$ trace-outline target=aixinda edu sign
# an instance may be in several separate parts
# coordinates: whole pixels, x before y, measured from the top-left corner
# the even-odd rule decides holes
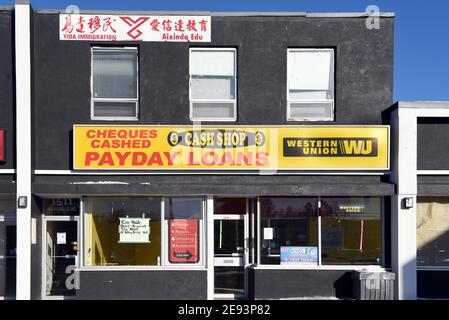
[[[59,28],[60,40],[108,41],[156,41],[179,42],[211,42],[211,16],[147,16],[125,15],[100,15],[78,14],[60,14],[59,19]]]
[[[334,126],[273,126],[267,127],[239,126],[216,127],[212,126],[112,126],[74,125],[74,170],[170,170],[180,172],[194,170],[230,171],[255,170],[389,170],[389,126],[348,126],[344,127]]]

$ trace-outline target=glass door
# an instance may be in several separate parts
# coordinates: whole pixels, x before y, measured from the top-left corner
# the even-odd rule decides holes
[[[248,237],[247,230],[247,214],[232,214],[226,215],[217,213],[214,217],[214,288],[215,298],[246,298],[246,292],[245,269],[248,259],[248,252],[247,241]]]
[[[43,269],[45,280],[43,298],[68,298],[76,296],[73,274],[73,272],[78,263],[78,217],[45,217],[43,230],[44,234],[43,241],[45,257],[43,255]]]
[[[0,299],[11,299],[15,297],[16,279],[16,227],[15,214],[0,214]]]

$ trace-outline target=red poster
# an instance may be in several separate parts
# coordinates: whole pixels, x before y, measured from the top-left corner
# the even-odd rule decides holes
[[[0,161],[5,161],[4,154],[4,131],[2,130],[0,130]]]
[[[198,220],[182,220],[174,219],[169,221],[169,259],[170,263],[197,263],[199,260],[199,227]]]

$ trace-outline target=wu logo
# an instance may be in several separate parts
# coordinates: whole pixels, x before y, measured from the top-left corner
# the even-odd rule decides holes
[[[139,27],[143,25],[145,22],[149,20],[149,17],[139,17],[136,19],[134,19],[128,16],[121,16],[120,18],[129,26],[133,28],[129,31],[127,33],[131,38],[135,40],[143,34],[139,29]]]

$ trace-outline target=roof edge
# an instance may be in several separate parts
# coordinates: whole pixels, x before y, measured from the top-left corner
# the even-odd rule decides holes
[[[116,13],[132,15],[182,15],[227,16],[254,16],[267,17],[271,16],[276,17],[292,17],[290,16],[299,17],[322,18],[358,18],[370,16],[372,14],[365,12],[337,12],[319,13],[297,12],[221,12],[199,11],[132,11],[110,10],[80,10],[80,14],[116,14]],[[66,13],[65,9],[34,9],[34,12],[39,13]],[[380,12],[378,17],[389,18],[395,17],[395,12]]]

